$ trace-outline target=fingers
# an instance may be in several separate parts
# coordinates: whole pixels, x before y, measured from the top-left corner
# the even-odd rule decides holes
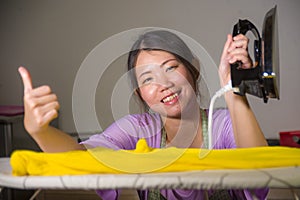
[[[36,97],[41,97],[52,93],[51,88],[49,86],[45,85],[46,86],[41,86],[33,89],[30,91],[30,95]]]
[[[50,95],[46,95],[38,97],[32,96],[33,95],[28,95],[24,96],[24,99],[27,105],[32,109],[37,108],[35,107],[43,106],[49,104],[53,102],[58,102],[57,99],[56,95],[54,94],[48,94]]]
[[[30,74],[27,70],[27,69],[21,66],[18,70],[23,82],[24,88],[24,93],[27,93],[32,90],[33,86],[32,88],[32,82]]]
[[[249,40],[245,35],[240,34],[232,38],[233,41],[231,45],[228,49],[229,52],[237,48],[240,48],[247,49]]]
[[[38,93],[35,96],[31,94],[39,90],[39,88],[31,90],[34,92],[24,95],[25,117],[25,127],[29,133],[34,134],[40,132],[47,127],[52,120],[58,116],[59,104],[56,95],[54,94],[40,95],[42,94]]]
[[[50,121],[48,121],[43,118],[49,119],[47,120],[52,119],[57,115],[57,111],[59,108],[59,104],[56,95],[52,93],[52,92],[49,86],[40,86],[42,87],[35,88],[33,89],[29,92],[24,95],[24,102],[26,111],[39,123],[37,124],[41,124],[41,122],[47,123]],[[48,117],[51,116],[50,118]]]
[[[248,56],[248,52],[246,50],[239,48],[240,49],[235,49],[230,52],[229,55],[229,63],[232,63],[230,64],[237,62],[235,61],[240,61],[244,63],[246,60],[247,62]]]
[[[42,106],[36,107],[34,110],[34,114],[36,121],[37,125],[40,127],[44,126],[44,125],[49,123],[51,121],[58,116],[58,112],[59,106],[58,102],[52,102],[47,104],[46,104]]]
[[[224,46],[220,62],[218,72],[219,70],[220,82],[222,87],[227,84],[230,79],[231,79],[230,68],[230,64],[232,64],[238,61],[240,61],[243,63],[241,67],[244,68],[250,68],[252,65],[252,61],[250,57],[249,56],[247,48],[248,46],[248,38],[245,36],[241,34],[234,37],[231,36],[233,35],[227,34],[227,39]]]
[[[57,98],[55,94],[51,94],[40,96],[40,93],[33,97],[32,93],[27,93],[29,94],[24,95],[24,102],[25,112],[24,123],[26,129],[31,135],[35,135],[37,133],[43,132],[49,125],[49,124],[52,120],[58,116],[58,111],[60,106],[57,100]],[[34,90],[31,90],[36,92],[35,88]]]
[[[248,53],[248,45],[249,39],[245,36],[241,34],[238,35],[234,37],[232,42],[228,48],[228,56],[227,54],[228,62],[231,64],[236,63],[234,62],[240,61],[243,63],[242,68],[251,68],[252,66],[252,61]]]

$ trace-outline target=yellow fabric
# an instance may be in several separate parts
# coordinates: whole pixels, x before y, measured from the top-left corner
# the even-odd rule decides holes
[[[36,152],[25,150],[18,150],[13,153],[11,157],[11,165],[13,170],[13,174],[18,176],[27,175],[72,175],[95,174],[111,173],[115,174],[124,173],[147,173],[170,172],[175,172],[197,170],[237,169],[245,169],[268,168],[294,166],[300,166],[300,149],[296,148],[282,147],[260,147],[252,148],[224,149],[220,150],[182,149],[173,147],[164,149],[149,148],[145,140],[142,139],[138,142],[135,150],[115,150],[104,148],[96,148],[85,151],[74,151],[59,153],[50,153]]]

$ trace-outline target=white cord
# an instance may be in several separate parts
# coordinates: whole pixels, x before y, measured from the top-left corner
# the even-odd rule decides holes
[[[37,190],[36,190],[29,200],[34,200],[37,196],[37,195],[43,190],[39,189]]]
[[[299,196],[297,195],[296,191],[292,189],[293,195],[295,200],[299,200]]]
[[[210,102],[208,118],[208,149],[212,149],[212,121],[213,110],[214,104],[217,98],[221,97],[223,95],[227,92],[231,90],[232,90],[232,84],[230,80],[229,83],[215,93],[215,94],[212,98]]]

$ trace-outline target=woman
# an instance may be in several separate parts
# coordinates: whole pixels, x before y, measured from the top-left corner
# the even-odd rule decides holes
[[[101,134],[95,135],[80,144],[76,143],[71,137],[59,130],[49,126],[49,122],[56,117],[59,106],[57,99],[48,86],[44,86],[37,88],[32,87],[30,75],[23,66],[19,69],[24,85],[24,98],[25,114],[24,123],[26,129],[39,145],[44,152],[59,152],[98,146],[102,146],[117,149],[134,149],[139,138],[146,138],[149,146],[157,148],[172,146],[183,148],[193,147],[194,148],[207,147],[207,111],[200,109],[197,99],[199,92],[197,87],[200,74],[193,55],[184,42],[176,35],[170,32],[161,30],[147,32],[140,36],[133,46],[128,57],[128,70],[135,93],[142,103],[146,111],[145,113],[125,116],[114,123]],[[239,96],[229,92],[224,96],[228,109],[216,110],[213,115],[213,128],[214,148],[222,149],[227,148],[263,146],[267,144],[262,132],[248,103],[246,97]],[[247,51],[248,39],[242,35],[234,36],[228,35],[220,61],[219,71],[220,83],[223,88],[230,80],[230,64],[240,60],[243,64],[243,68],[253,67]],[[243,190],[215,191],[189,190],[167,190],[153,191],[138,191],[140,199],[158,199],[153,195],[157,195],[162,199],[203,199],[207,195],[213,198],[219,198],[220,193],[231,199],[248,199],[253,191]],[[97,193],[104,199],[117,199],[118,191],[113,190],[105,191],[101,190]],[[256,192],[259,197],[263,199],[268,191],[263,189]]]

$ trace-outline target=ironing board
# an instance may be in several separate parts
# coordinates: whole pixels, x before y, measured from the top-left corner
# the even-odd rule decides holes
[[[209,170],[195,171],[145,174],[109,174],[61,176],[23,176],[17,177],[11,175],[10,158],[0,158],[0,188],[35,189],[123,189],[138,189],[161,188],[203,189],[239,189],[246,188],[250,189],[259,188],[287,188],[291,189],[296,188],[300,188],[300,167],[290,167],[248,170]]]

